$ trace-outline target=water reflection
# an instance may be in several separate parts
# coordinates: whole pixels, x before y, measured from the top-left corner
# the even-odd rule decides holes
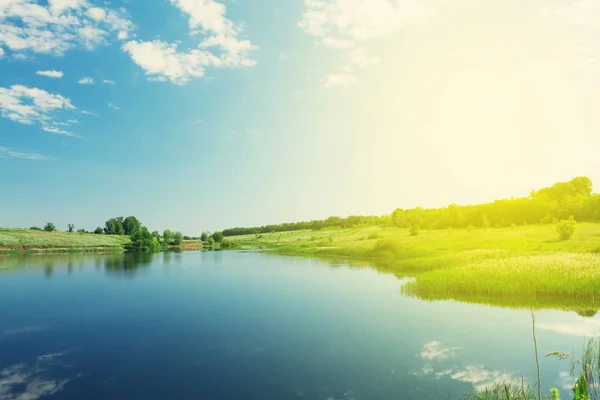
[[[456,357],[456,352],[461,347],[445,347],[438,341],[431,341],[424,345],[418,356],[427,362],[424,365],[420,370],[411,372],[412,375],[420,377],[432,377],[437,380],[446,377],[454,380],[471,384],[475,390],[480,392],[491,388],[495,385],[508,385],[519,384],[520,380],[514,374],[503,371],[486,369],[483,365],[473,365],[444,367],[437,363],[431,363],[450,359]]]
[[[106,257],[104,263],[105,272],[111,276],[118,276],[131,277],[136,276],[141,267],[147,267],[151,265],[155,255],[151,253],[126,253],[112,257]]]
[[[5,368],[0,371],[0,399],[5,400],[35,400],[43,397],[50,396],[62,390],[70,380],[65,377],[68,367],[64,364],[56,359],[62,357],[64,353],[52,353],[38,356],[34,363],[28,364],[23,363],[10,366]],[[62,377],[56,378],[57,374]]]

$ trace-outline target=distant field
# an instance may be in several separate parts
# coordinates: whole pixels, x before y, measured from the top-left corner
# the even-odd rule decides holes
[[[265,248],[283,254],[330,256],[369,258],[379,268],[399,275],[416,277],[415,281],[404,288],[405,292],[426,299],[451,299],[519,306],[541,304],[557,306],[569,304],[570,308],[600,307],[600,223],[581,223],[571,241],[559,241],[553,225],[541,225],[499,229],[447,230],[421,231],[419,236],[410,236],[408,229],[376,227],[314,231],[301,231],[230,237],[244,248]]]
[[[106,250],[121,250],[125,244],[130,242],[129,237],[125,236],[87,234],[60,232],[52,232],[25,230],[18,229],[0,229],[0,252],[8,253],[13,252],[59,251],[83,251]]]

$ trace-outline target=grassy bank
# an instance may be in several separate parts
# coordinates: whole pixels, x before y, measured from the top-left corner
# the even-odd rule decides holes
[[[445,230],[423,231],[417,236],[410,236],[408,229],[376,227],[314,231],[299,231],[234,237],[242,247],[269,249],[280,254],[335,256],[371,259],[378,268],[404,276],[412,276],[417,279],[403,289],[408,293],[428,300],[447,299],[526,307],[532,305],[583,310],[600,308],[600,223],[578,224],[576,233],[570,241],[559,241],[553,225],[543,225],[496,229]]]
[[[58,232],[50,232],[19,229],[0,229],[0,253],[25,253],[48,252],[93,251],[122,251],[125,245],[131,242],[127,236],[89,234]]]

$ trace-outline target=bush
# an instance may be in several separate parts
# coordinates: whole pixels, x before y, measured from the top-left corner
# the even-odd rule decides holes
[[[373,250],[374,255],[380,255],[383,253],[398,253],[402,248],[400,243],[394,240],[390,239],[383,239],[378,241]]]
[[[213,238],[214,242],[220,243],[223,241],[224,237],[223,233],[221,232],[214,232],[211,237]]]
[[[53,232],[57,230],[55,224],[51,222],[49,222],[45,225],[44,230],[44,231],[49,232]]]
[[[510,228],[512,230],[516,229],[517,226],[515,225],[517,224],[511,223]]]
[[[369,234],[368,238],[369,240],[373,240],[382,238],[382,235],[378,234],[380,233],[375,232],[370,234]]]
[[[576,222],[572,216],[567,220],[563,220],[559,221],[556,225],[556,230],[560,240],[564,240],[563,241],[571,239],[576,229]]]
[[[43,230],[39,227],[33,226],[29,228],[31,229],[29,230],[39,231]]]
[[[94,231],[94,234],[103,234],[103,229],[101,227],[97,227]]]
[[[417,224],[410,226],[409,232],[410,236],[418,236],[420,232],[420,226]]]
[[[73,233],[75,229],[75,225],[73,224],[68,224],[68,231],[69,233]]]
[[[475,227],[472,225],[468,225],[466,229],[469,233],[473,231]]]
[[[79,229],[77,232],[81,234],[82,234],[86,233],[85,229]]]

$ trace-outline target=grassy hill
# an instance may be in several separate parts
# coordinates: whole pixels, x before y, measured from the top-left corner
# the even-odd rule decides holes
[[[126,236],[86,234],[61,232],[50,232],[20,229],[0,229],[0,253],[29,252],[74,251],[118,251],[122,250],[124,245],[128,244],[131,240]]]
[[[335,256],[370,259],[377,268],[403,276],[416,277],[414,281],[402,289],[409,294],[430,300],[453,299],[502,305],[525,306],[533,305],[564,308],[565,306],[580,310],[600,308],[600,223],[580,223],[572,240],[559,241],[554,225],[541,225],[494,229],[464,229],[421,231],[418,236],[411,236],[408,229],[388,227],[373,227],[311,231],[300,231],[229,237],[245,248],[258,248],[269,249],[280,254]]]

